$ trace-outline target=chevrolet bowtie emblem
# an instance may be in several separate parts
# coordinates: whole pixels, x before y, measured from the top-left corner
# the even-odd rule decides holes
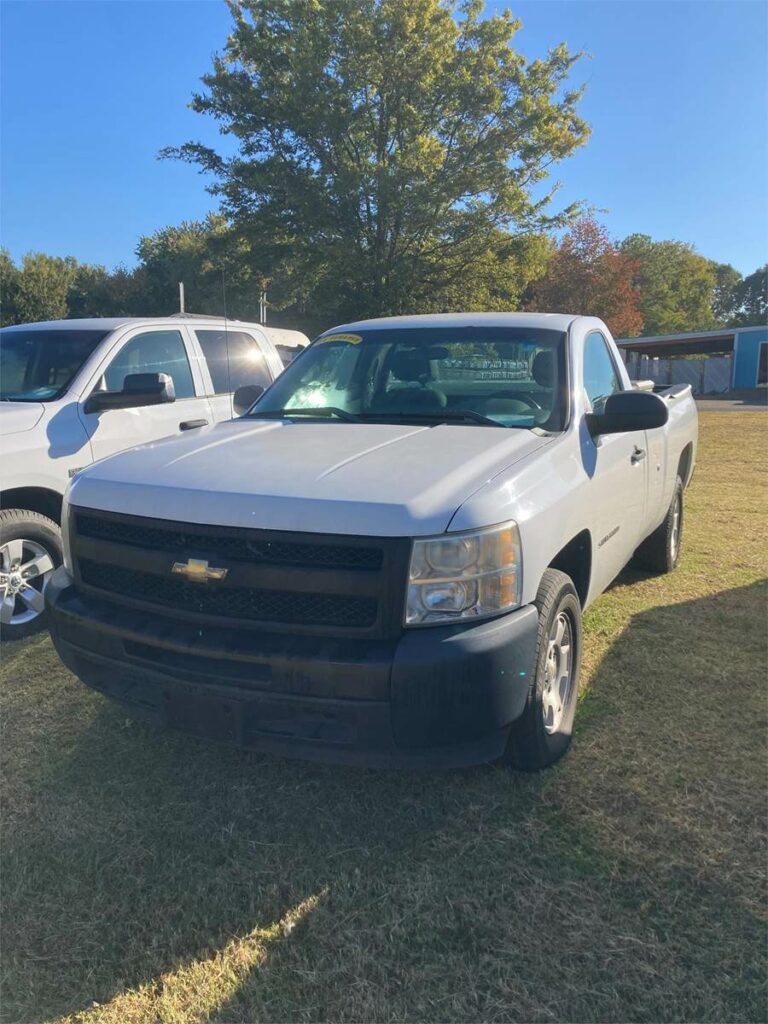
[[[223,580],[226,576],[228,572],[228,568],[220,568],[210,567],[208,561],[190,558],[186,563],[176,562],[172,565],[172,572],[183,576],[188,580],[193,582],[204,583],[213,580]]]

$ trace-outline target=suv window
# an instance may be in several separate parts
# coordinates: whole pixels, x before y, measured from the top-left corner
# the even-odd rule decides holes
[[[126,343],[110,364],[104,375],[105,389],[110,392],[123,390],[124,380],[127,375],[141,373],[164,373],[170,375],[173,380],[176,399],[192,398],[195,393],[193,381],[185,346],[180,332],[176,330],[157,330],[146,332],[136,336]]]
[[[594,412],[599,414],[603,411],[606,399],[611,395],[622,390],[622,385],[605,338],[598,332],[593,332],[586,337],[584,349],[583,370],[584,387]]]
[[[229,393],[244,385],[260,385],[266,388],[273,382],[263,352],[254,336],[244,332],[228,330],[196,330],[196,335],[205,355],[215,394]]]

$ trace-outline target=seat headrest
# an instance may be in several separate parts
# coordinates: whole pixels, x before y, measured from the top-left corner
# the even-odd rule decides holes
[[[396,379],[405,382],[424,381],[430,377],[430,369],[427,351],[423,348],[406,349],[400,348],[393,353],[390,363],[390,371]]]
[[[554,353],[550,350],[541,350],[536,355],[533,361],[532,368],[532,376],[535,382],[543,387],[553,387],[555,376],[555,368]]]

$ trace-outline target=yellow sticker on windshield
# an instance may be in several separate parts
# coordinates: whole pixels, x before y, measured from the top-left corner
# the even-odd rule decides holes
[[[341,342],[354,345],[360,343],[362,340],[362,336],[350,333],[342,333],[338,334],[333,334],[319,338],[316,342],[316,345],[333,342]]]

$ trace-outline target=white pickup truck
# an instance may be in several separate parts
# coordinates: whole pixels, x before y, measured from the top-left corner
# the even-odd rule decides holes
[[[86,684],[145,716],[185,730],[287,755],[371,764],[455,765],[500,759],[530,771],[556,762],[570,742],[579,682],[582,610],[600,594],[633,556],[653,572],[673,570],[680,556],[684,491],[696,463],[697,413],[687,385],[655,394],[633,388],[607,328],[595,318],[551,314],[459,314],[383,319],[348,324],[320,335],[240,419],[118,455],[76,475],[64,506],[65,561],[44,590],[52,635],[61,658]]]
[[[72,474],[91,463],[132,446],[228,419],[253,403],[252,386],[267,387],[284,368],[279,352],[290,352],[309,339],[297,332],[202,316],[180,315],[167,318],[65,320],[21,325],[0,330],[0,618],[0,635],[8,640],[32,633],[44,625],[42,588],[51,570],[62,561],[59,528],[62,497]]]

